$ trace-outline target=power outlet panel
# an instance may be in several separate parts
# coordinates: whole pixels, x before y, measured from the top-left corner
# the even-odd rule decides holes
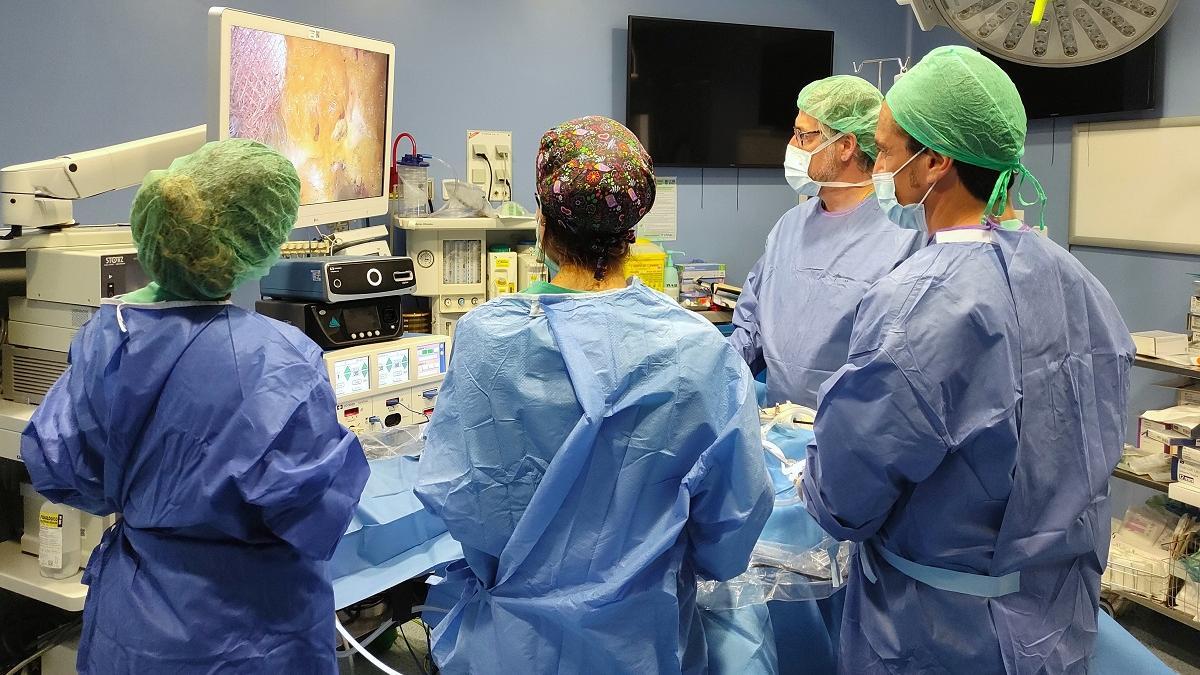
[[[512,132],[504,131],[468,130],[466,147],[467,153],[466,174],[468,181],[484,190],[490,201],[507,201],[512,199],[511,188],[513,166],[512,155]]]

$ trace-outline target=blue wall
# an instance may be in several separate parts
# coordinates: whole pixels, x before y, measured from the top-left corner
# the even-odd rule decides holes
[[[851,72],[851,61],[897,53],[903,49],[907,11],[888,0],[602,0],[504,0],[496,3],[477,0],[229,0],[238,8],[392,41],[398,49],[394,130],[414,132],[424,151],[439,155],[462,170],[467,128],[502,129],[514,131],[516,198],[531,209],[533,157],[540,134],[555,123],[588,113],[624,118],[626,16],[634,14],[835,30],[836,71]],[[205,122],[206,56],[206,10],[219,0],[9,1],[0,6],[0,166],[93,148]],[[663,167],[659,173],[679,176],[680,241],[672,248],[729,263],[731,277],[741,280],[760,254],[769,227],[796,201],[777,170],[677,170]],[[83,223],[126,221],[130,190],[82,202],[75,215]]]
[[[530,201],[534,147],[543,129],[572,116],[596,113],[623,118],[626,15],[640,14],[835,30],[837,72],[849,72],[851,60],[903,54],[910,39],[915,57],[938,45],[959,41],[949,29],[908,34],[908,11],[889,0],[604,0],[506,0],[500,3],[477,0],[245,0],[239,8],[389,40],[398,44],[396,112],[392,129],[413,131],[423,148],[461,167],[467,127],[513,130],[517,200]],[[204,122],[207,0],[23,1],[0,2],[0,166],[111,144]],[[680,178],[680,240],[673,248],[729,263],[731,278],[740,280],[760,254],[766,234],[780,214],[796,202],[779,171],[661,169]],[[1187,272],[1200,271],[1197,257],[1085,248],[1073,251],[1110,288],[1132,330],[1180,327],[1189,292]],[[1200,115],[1200,41],[1187,38],[1200,30],[1200,3],[1182,3],[1164,34],[1165,85],[1161,115]],[[1047,219],[1054,239],[1066,245],[1072,119],[1032,123],[1026,164],[1042,179],[1050,196]],[[76,216],[85,223],[125,221],[132,192],[127,190],[79,203]],[[1162,379],[1139,372],[1134,403],[1145,407],[1166,401],[1146,383]],[[1115,198],[1136,198],[1136,185]]]

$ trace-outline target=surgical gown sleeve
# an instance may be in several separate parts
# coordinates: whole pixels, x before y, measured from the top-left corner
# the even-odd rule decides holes
[[[948,451],[944,425],[928,399],[930,388],[923,384],[920,373],[910,361],[911,350],[904,331],[892,330],[876,312],[887,311],[868,297],[860,308],[848,363],[822,386],[814,429],[815,437],[809,448],[803,487],[807,508],[827,533],[841,540],[864,541],[874,535],[887,519],[894,504],[906,486],[923,481],[939,466]]]
[[[97,336],[97,322],[89,321],[79,331],[69,348],[69,366],[50,389],[42,402],[34,412],[21,438],[21,455],[35,490],[53,502],[65,504],[96,515],[107,515],[118,511],[117,507],[106,500],[104,467],[106,459],[107,433],[105,422],[105,405],[92,405],[87,391],[98,383],[89,381],[89,359],[95,359],[103,336]]]
[[[313,368],[301,393],[259,389],[255,394],[255,404],[265,418],[250,424],[248,444],[260,444],[265,454],[234,479],[245,502],[259,507],[265,524],[277,536],[312,559],[329,560],[348,525],[369,474],[364,452],[356,436],[337,422],[334,394],[326,377]],[[256,433],[274,433],[274,437],[254,438]],[[276,417],[274,411],[286,411],[286,415]]]
[[[34,489],[53,502],[65,504],[96,515],[109,515],[116,509],[106,502],[104,491],[104,456],[93,447],[103,443],[103,432],[94,417],[90,406],[76,404],[71,393],[80,390],[79,383],[73,380],[83,374],[76,368],[69,367],[50,389],[43,402],[35,412],[21,439],[21,457],[29,473]]]
[[[765,254],[755,265],[747,277],[746,282],[738,299],[733,316],[734,331],[729,338],[729,342],[741,356],[755,375],[759,373],[767,367],[763,355],[763,346],[760,339],[760,322],[758,316],[760,310],[759,295],[765,271]]]
[[[718,434],[713,445],[706,449],[688,481],[691,494],[691,512],[687,526],[693,549],[693,560],[697,573],[706,578],[723,582],[742,573],[747,569],[751,553],[772,510],[773,490],[765,465],[759,429],[758,412],[751,380],[747,374],[743,382],[730,383],[729,388],[735,391],[739,401],[736,412]]]

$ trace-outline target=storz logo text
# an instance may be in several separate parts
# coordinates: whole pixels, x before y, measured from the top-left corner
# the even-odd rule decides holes
[[[104,260],[104,265],[125,265],[124,256],[107,256]]]

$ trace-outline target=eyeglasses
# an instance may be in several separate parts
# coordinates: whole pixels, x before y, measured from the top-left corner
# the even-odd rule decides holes
[[[820,130],[804,131],[797,127],[793,127],[793,134],[797,142],[802,146],[805,144],[806,137],[823,134]]]

